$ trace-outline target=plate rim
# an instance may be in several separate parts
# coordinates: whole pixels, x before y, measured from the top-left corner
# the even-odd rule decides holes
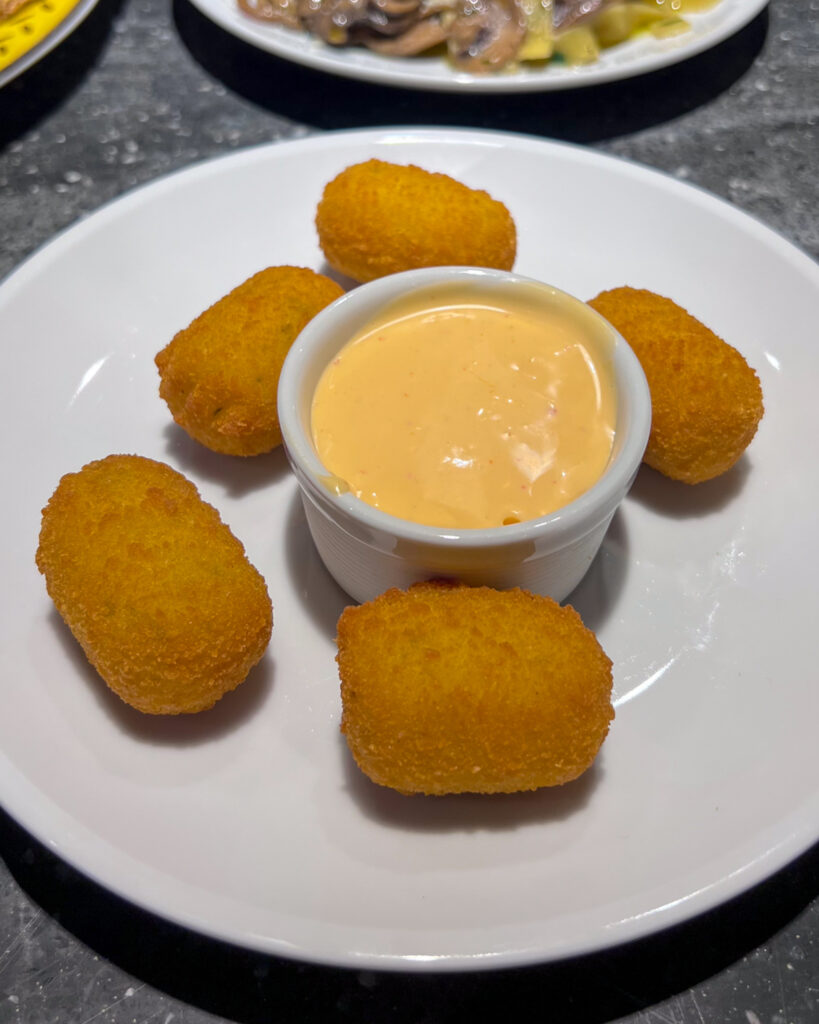
[[[785,258],[796,258],[802,269],[819,275],[819,261],[797,243],[753,213],[742,209],[728,199],[697,183],[685,180],[633,158],[607,152],[578,143],[511,130],[464,127],[445,127],[420,123],[405,125],[343,128],[329,131],[314,131],[307,135],[257,143],[224,153],[201,158],[132,186],[89,211],[82,213],[38,245],[0,277],[0,288],[4,289],[46,251],[63,244],[64,236],[90,229],[87,223],[103,215],[108,216],[113,207],[125,209],[131,204],[141,202],[145,191],[169,189],[178,177],[213,174],[223,163],[263,160],[269,151],[297,148],[323,148],[338,139],[350,139],[373,145],[396,136],[422,142],[457,142],[480,145],[491,143],[501,147],[509,141],[530,148],[570,152],[576,159],[591,163],[604,163],[627,168],[631,174],[642,175],[653,181],[662,181],[665,187],[684,195],[695,193],[722,216],[740,224],[754,223],[755,230],[779,248]]]

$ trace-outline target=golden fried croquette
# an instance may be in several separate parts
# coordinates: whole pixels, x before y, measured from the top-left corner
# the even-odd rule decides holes
[[[36,564],[45,577],[48,593],[88,658],[111,689],[136,709],[153,715],[203,711],[241,683],[263,655],[272,633],[272,608],[264,580],[246,558],[243,547],[191,482],[165,464],[134,455],[113,455],[64,476],[43,511]]]
[[[510,213],[502,203],[443,174],[429,172],[413,165],[404,166],[373,159],[347,168],[327,185],[317,208],[316,223],[320,245],[331,266],[360,283],[401,271],[429,266],[458,265],[481,266],[510,270],[516,256],[516,228]]]
[[[652,402],[652,426],[644,461],[670,478],[693,484],[711,479],[731,469],[753,438],[764,411],[760,380],[741,354],[673,301],[646,290],[622,287],[600,293],[588,303],[622,334],[640,360],[648,381]]]
[[[280,372],[287,352],[302,329],[320,310],[344,293],[342,288],[335,282],[308,269],[284,266],[264,269],[222,298],[181,331],[154,357],[161,377],[160,396],[166,401],[175,421],[200,443],[217,452],[247,456],[266,453],[282,442],[277,412],[277,389]]]
[[[346,608],[338,623],[338,661],[343,709],[342,729],[358,766],[374,782],[403,792],[432,794],[513,792],[563,784],[577,777],[591,766],[613,719],[611,662],[574,609],[519,589],[504,591],[431,582],[412,585],[406,592],[393,588],[367,604]]]

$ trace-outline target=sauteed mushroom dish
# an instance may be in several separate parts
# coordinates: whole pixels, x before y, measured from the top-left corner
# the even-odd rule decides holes
[[[517,71],[521,63],[550,62],[574,65],[593,63],[602,50],[644,33],[663,38],[689,30],[683,15],[711,7],[717,0],[237,0],[241,10],[255,19],[310,33],[333,46],[361,46],[391,57],[443,54],[458,71],[476,74]]]

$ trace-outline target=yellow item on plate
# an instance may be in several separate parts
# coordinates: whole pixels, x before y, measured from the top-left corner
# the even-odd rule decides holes
[[[48,36],[68,15],[80,0],[30,0],[15,9],[7,15],[4,12],[7,5],[0,0],[0,71],[8,67]]]

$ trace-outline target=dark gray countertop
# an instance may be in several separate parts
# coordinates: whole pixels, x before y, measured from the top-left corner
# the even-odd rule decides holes
[[[54,52],[0,92],[0,278],[59,230],[133,186],[202,159],[246,146],[335,128],[401,124],[457,125],[506,129],[575,141],[655,167],[711,190],[769,224],[816,258],[819,254],[819,6],[818,0],[777,0],[745,30],[707,54],[641,79],[569,93],[492,97],[413,93],[334,79],[271,58],[223,34],[184,0],[101,0],[86,22]],[[819,847],[740,899],[669,932],[605,953],[536,968],[463,976],[401,976],[322,969],[237,950],[163,922],[111,896],[61,862],[0,811],[0,1023],[203,1024],[207,1021],[288,1021],[434,1022],[493,1019],[510,1012],[516,1020],[650,1024],[809,1024],[819,1021]]]

